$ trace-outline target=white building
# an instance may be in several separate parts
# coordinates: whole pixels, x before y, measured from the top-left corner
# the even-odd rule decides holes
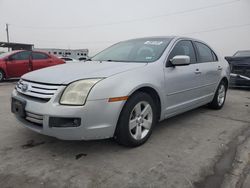
[[[79,59],[81,57],[87,57],[88,55],[88,51],[89,53],[88,49],[73,49],[75,50],[67,49],[63,49],[47,48],[35,48],[34,50],[40,51],[44,51],[50,54],[52,54],[59,57],[70,57],[75,59]]]

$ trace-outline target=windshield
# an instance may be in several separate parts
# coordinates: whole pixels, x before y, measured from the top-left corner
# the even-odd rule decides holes
[[[0,54],[0,58],[3,58],[13,53],[14,52],[5,52]]]
[[[146,38],[142,39],[137,39],[121,42],[114,45],[110,47],[99,53],[90,60],[97,61],[107,61],[128,62],[152,62],[158,60],[161,56],[171,40],[170,38]]]
[[[250,51],[240,51],[236,52],[237,53],[233,56],[238,57],[250,57]]]

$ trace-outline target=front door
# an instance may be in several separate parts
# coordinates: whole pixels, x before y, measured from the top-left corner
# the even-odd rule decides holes
[[[201,77],[202,73],[197,63],[197,59],[193,44],[190,40],[181,40],[176,43],[169,56],[167,61],[167,65],[164,70],[165,78],[165,85],[166,103],[167,103],[165,111],[166,117],[174,115],[187,109],[193,106],[198,102],[201,95],[200,90],[201,84]],[[172,58],[178,55],[185,55],[190,57],[190,65],[178,66],[174,66],[170,63]]]
[[[30,71],[31,71],[30,58],[31,51],[23,51],[22,52],[18,52],[12,55],[8,58],[6,66],[7,66],[7,70],[9,77],[20,77],[24,74]]]

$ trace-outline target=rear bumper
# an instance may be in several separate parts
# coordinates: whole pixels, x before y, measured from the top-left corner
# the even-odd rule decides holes
[[[242,75],[231,73],[230,76],[230,86],[243,87],[250,87],[250,78]]]

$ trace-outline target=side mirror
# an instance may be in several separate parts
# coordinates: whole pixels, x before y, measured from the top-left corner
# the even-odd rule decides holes
[[[176,55],[178,56],[174,56],[173,59],[170,60],[171,63],[175,66],[180,66],[189,65],[190,63],[190,57],[189,56],[181,55]]]

